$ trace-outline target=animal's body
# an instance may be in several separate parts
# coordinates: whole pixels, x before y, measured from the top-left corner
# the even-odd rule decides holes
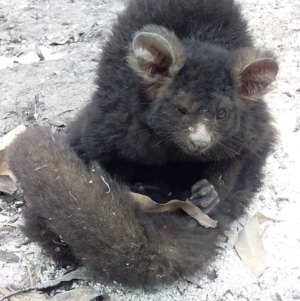
[[[67,245],[54,255],[58,257],[84,263],[97,274],[130,286],[152,286],[162,283],[169,283],[181,277],[190,275],[203,268],[215,254],[217,237],[237,218],[244,213],[254,194],[261,185],[263,164],[275,144],[275,134],[267,105],[262,98],[279,70],[274,54],[267,50],[253,48],[252,40],[238,5],[230,0],[131,0],[124,12],[120,14],[104,47],[97,75],[97,89],[92,99],[69,127],[67,143],[52,141],[51,134],[39,129],[23,134],[11,148],[9,163],[20,182],[30,203],[25,214],[27,225],[24,231],[51,251],[58,246],[53,242],[61,237]],[[205,229],[183,214],[145,214],[133,200],[128,191],[142,193],[161,203],[174,198],[191,201],[219,222],[215,229]],[[36,163],[47,167],[30,174],[28,168]],[[88,170],[84,165],[96,161],[100,166],[93,172]],[[44,232],[42,237],[36,229],[37,223]],[[56,169],[59,174],[59,180],[53,178]],[[39,140],[42,147],[33,147]],[[69,142],[76,156],[68,149]]]

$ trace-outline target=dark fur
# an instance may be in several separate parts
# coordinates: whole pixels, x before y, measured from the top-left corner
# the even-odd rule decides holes
[[[208,230],[200,226],[190,217],[165,214],[146,214],[142,212],[136,202],[131,198],[128,188],[118,184],[98,166],[88,169],[76,155],[71,152],[59,136],[51,134],[49,130],[41,128],[36,128],[28,130],[18,138],[9,149],[8,162],[10,168],[19,179],[29,204],[25,214],[26,222],[25,233],[30,237],[41,243],[50,253],[56,257],[60,254],[62,258],[72,259],[74,254],[80,261],[88,266],[98,275],[108,279],[117,281],[129,286],[151,286],[155,284],[172,282],[180,277],[191,275],[197,270],[202,269],[213,255],[214,243],[218,230]],[[36,218],[34,213],[35,209],[44,218]],[[109,184],[111,191],[107,194],[108,188],[101,176]],[[72,246],[72,250],[64,248],[65,243]],[[62,252],[55,251],[56,247],[64,247]],[[60,237],[52,233],[59,233]],[[36,233],[41,233],[40,238]],[[31,210],[32,214],[28,215]]]
[[[217,236],[230,226],[231,221],[243,214],[254,194],[261,185],[262,167],[275,142],[275,135],[266,103],[262,99],[268,85],[273,80],[277,66],[274,55],[269,51],[253,48],[251,36],[236,4],[229,0],[204,1],[186,0],[132,0],[114,25],[113,32],[104,48],[98,71],[97,89],[91,101],[68,129],[68,138],[73,149],[86,164],[95,161],[100,162],[96,172],[89,171],[77,157],[62,143],[51,142],[50,135],[42,130],[32,130],[22,135],[10,150],[9,165],[19,180],[31,204],[28,210],[38,214],[42,229],[49,239],[32,234],[34,225],[27,217],[27,234],[47,246],[52,252],[56,245],[50,241],[59,234],[72,248],[61,251],[62,259],[69,253],[90,267],[98,274],[131,286],[152,286],[162,283],[169,283],[181,277],[190,275],[203,268],[215,253]],[[201,179],[208,179],[218,194],[218,200],[208,206],[205,198],[199,198],[194,203],[213,213],[212,217],[219,222],[217,229],[205,229],[197,225],[188,216],[169,214],[149,215],[142,213],[126,191],[131,190],[144,193],[159,202],[191,195],[191,187]],[[156,33],[168,42],[177,57],[173,61],[164,49],[155,53],[156,66],[137,59],[133,43],[138,33]],[[202,124],[207,137],[211,137],[207,149],[193,151],[189,142],[189,128]],[[230,114],[223,121],[216,117],[223,108]],[[106,195],[107,188],[100,175],[104,177],[113,190]],[[36,172],[31,167],[45,164],[48,166]],[[256,71],[260,82],[251,81],[251,77]],[[59,169],[60,181],[54,181],[56,175],[55,169]],[[266,76],[258,76],[267,69]],[[146,42],[141,38],[136,44]],[[88,184],[88,179],[93,179],[93,184]],[[69,195],[70,190],[77,201]]]

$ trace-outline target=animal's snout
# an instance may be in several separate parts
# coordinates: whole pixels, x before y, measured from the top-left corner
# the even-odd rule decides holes
[[[209,147],[209,146],[211,142],[211,137],[205,125],[201,124],[194,128],[190,128],[190,132],[188,140],[189,147],[192,151],[201,150],[201,151]]]

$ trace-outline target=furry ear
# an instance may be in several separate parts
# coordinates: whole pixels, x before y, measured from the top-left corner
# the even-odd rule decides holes
[[[244,67],[240,73],[242,84],[239,90],[242,95],[248,96],[257,94],[263,90],[271,83],[275,80],[278,70],[278,65],[276,61],[272,59],[268,58],[263,58],[261,59],[257,59]]]
[[[173,48],[165,38],[155,33],[141,32],[134,37],[133,44],[133,51],[136,58],[137,62],[141,69],[153,76],[159,74],[162,76],[169,76],[169,71],[170,67],[175,60],[175,56]]]
[[[186,59],[183,47],[174,33],[163,27],[150,25],[143,28],[142,31],[138,32],[134,35],[132,45],[130,45],[130,51],[128,57],[128,62],[130,66],[142,80],[142,82],[148,92],[153,93],[158,93],[158,90],[172,81],[184,64]]]
[[[254,100],[258,100],[258,99],[269,91],[269,86],[276,78],[278,71],[278,64],[275,55],[270,51],[259,49],[249,48],[245,48],[234,53],[233,66],[233,75],[237,89],[237,91],[240,96]]]

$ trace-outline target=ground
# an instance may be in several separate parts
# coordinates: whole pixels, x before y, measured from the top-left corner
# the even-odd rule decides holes
[[[276,152],[268,160],[265,170],[265,185],[257,196],[256,201],[249,212],[249,217],[258,211],[277,220],[268,222],[264,225],[262,238],[269,262],[269,268],[257,279],[242,262],[229,242],[226,252],[211,265],[211,274],[191,282],[182,281],[152,293],[134,290],[126,290],[117,285],[106,286],[92,282],[83,282],[116,300],[205,300],[209,301],[242,300],[272,300],[276,301],[300,300],[300,187],[298,177],[300,162],[298,153],[300,148],[300,111],[299,107],[300,91],[300,2],[296,0],[250,0],[241,2],[245,16],[248,20],[258,46],[274,50],[279,57],[280,67],[278,78],[271,93],[267,98],[281,136]],[[119,0],[50,0],[0,0],[0,137],[19,124],[47,124],[62,130],[68,124],[90,97],[95,88],[94,83],[95,71],[101,50],[117,11],[121,9],[125,1]],[[35,243],[24,244],[24,237],[17,228],[2,225],[0,229],[0,287],[10,286],[16,290],[24,289],[29,286],[28,279],[31,274],[33,284],[41,283],[60,276],[66,272],[43,254]],[[11,222],[20,218],[21,203],[0,195],[0,222]],[[47,291],[48,295],[53,295],[65,289],[80,287],[84,283],[79,281],[66,286]],[[62,45],[52,45],[55,41]]]

